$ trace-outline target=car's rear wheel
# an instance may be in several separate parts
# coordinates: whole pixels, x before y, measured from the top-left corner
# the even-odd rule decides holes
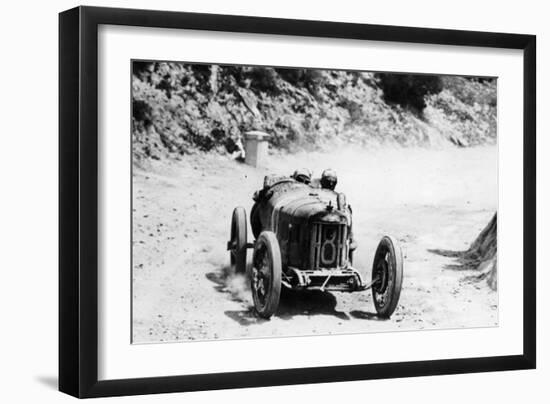
[[[259,205],[256,201],[253,206],[251,210],[250,219],[251,227],[254,238],[258,238],[262,228],[261,222],[259,214]]]
[[[388,318],[393,314],[399,300],[402,285],[403,271],[403,262],[402,253],[398,243],[394,238],[385,235],[380,242],[377,248],[374,259],[372,271],[372,292],[374,304],[379,317]]]
[[[246,273],[247,235],[247,222],[245,209],[241,207],[236,207],[233,212],[232,216],[230,240],[229,245],[231,269],[236,273]]]
[[[251,274],[251,287],[255,309],[259,316],[266,318],[270,318],[276,311],[279,304],[281,289],[281,280],[282,266],[281,255],[278,241],[274,233],[270,231],[263,231],[256,241],[254,248],[253,264]]]

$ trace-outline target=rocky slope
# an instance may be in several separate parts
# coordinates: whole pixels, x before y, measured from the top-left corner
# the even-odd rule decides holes
[[[134,62],[132,80],[132,125],[135,162],[145,158],[176,157],[198,151],[216,151],[222,153],[230,153],[236,150],[244,132],[250,130],[262,130],[272,135],[271,148],[291,150],[332,148],[341,144],[368,145],[393,144],[405,146],[436,146],[450,142],[458,146],[469,146],[496,142],[496,79],[471,79],[453,76],[435,76],[403,75],[345,71],[209,65],[157,62]]]

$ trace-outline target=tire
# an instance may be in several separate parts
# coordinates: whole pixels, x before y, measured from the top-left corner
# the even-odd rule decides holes
[[[373,300],[378,316],[382,318],[389,318],[393,313],[398,303],[402,287],[403,273],[403,260],[401,248],[395,239],[388,236],[383,237],[378,246],[374,258],[372,272],[372,282],[378,280],[372,287]]]
[[[233,212],[232,217],[231,226],[230,243],[232,247],[230,250],[230,258],[231,268],[234,273],[244,274],[246,271],[246,266],[247,250],[246,246],[247,242],[247,222],[245,209],[241,207],[236,207]]]
[[[263,231],[259,236],[255,243],[254,250],[253,264],[251,272],[251,287],[255,309],[260,317],[268,319],[275,313],[278,307],[280,299],[281,287],[282,260],[278,241],[274,233],[270,231]]]

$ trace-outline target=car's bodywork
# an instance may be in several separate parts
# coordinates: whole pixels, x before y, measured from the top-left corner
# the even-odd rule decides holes
[[[267,176],[264,182],[264,188],[255,195],[255,203],[251,212],[252,231],[257,238],[261,231],[269,230],[275,233],[280,246],[283,273],[282,281],[287,287],[342,291],[355,291],[365,289],[365,285],[358,271],[352,267],[352,253],[356,246],[352,236],[352,213],[344,195],[331,190],[311,186],[286,177]]]
[[[263,188],[255,193],[250,218],[255,243],[248,243],[246,212],[243,207],[236,207],[232,215],[230,239],[227,245],[232,265],[237,273],[249,273],[255,309],[260,316],[268,318],[277,311],[282,286],[295,290],[314,289],[325,291],[354,292],[371,288],[375,308],[380,317],[389,317],[396,308],[401,289],[403,263],[401,250],[396,240],[388,235],[382,238],[375,252],[370,282],[366,283],[362,278],[360,272],[353,267],[353,253],[357,246],[353,236],[352,212],[344,194],[310,183],[306,176],[306,182],[291,177],[265,176]],[[253,247],[252,266],[247,271],[247,251]]]

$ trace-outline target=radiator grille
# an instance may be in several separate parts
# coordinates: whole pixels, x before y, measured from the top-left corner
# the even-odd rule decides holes
[[[346,224],[320,223],[314,223],[312,227],[311,244],[311,257],[310,261],[312,269],[325,268],[333,268],[342,266],[344,258],[344,252],[346,236]]]

